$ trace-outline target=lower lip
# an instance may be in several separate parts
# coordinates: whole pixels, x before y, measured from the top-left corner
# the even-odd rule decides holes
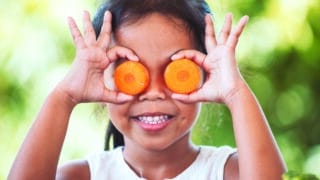
[[[136,121],[140,127],[146,131],[149,131],[154,132],[163,130],[170,122],[170,120],[167,120],[167,121],[156,124],[151,124],[145,123],[141,121],[136,120]]]

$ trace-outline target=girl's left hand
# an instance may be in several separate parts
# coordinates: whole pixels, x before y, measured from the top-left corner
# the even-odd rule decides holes
[[[213,24],[210,14],[205,17],[206,26],[205,33],[205,46],[207,51],[207,55],[195,50],[186,50],[180,51],[172,57],[172,60],[183,58],[187,58],[194,61],[203,68],[206,73],[206,78],[201,88],[194,92],[188,95],[180,94],[172,94],[172,98],[186,102],[204,101],[205,102],[219,102],[225,103],[232,94],[236,92],[241,86],[243,79],[239,71],[236,61],[235,54],[235,50],[240,36],[248,20],[248,16],[242,17],[236,27],[232,30],[232,14],[227,14],[225,18],[225,22],[218,38],[216,38]]]

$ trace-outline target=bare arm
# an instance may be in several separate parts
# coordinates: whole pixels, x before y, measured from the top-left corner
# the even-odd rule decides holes
[[[56,90],[49,95],[42,108],[38,116],[32,126],[16,158],[9,174],[8,179],[54,179],[60,153],[68,125],[69,117],[74,106],[74,103],[64,94]]]
[[[68,180],[72,179],[79,180],[89,180],[90,178],[90,172],[88,162],[84,160],[75,160],[77,161],[72,161],[65,164],[64,164],[58,168],[56,176],[56,180]]]
[[[201,101],[223,103],[227,105],[231,112],[238,153],[234,155],[228,160],[225,171],[226,177],[236,177],[245,180],[281,179],[281,174],[285,172],[286,168],[273,136],[263,112],[257,100],[241,75],[236,62],[235,53],[237,43],[242,32],[248,20],[247,16],[242,17],[236,27],[232,30],[232,15],[228,14],[219,36],[216,37],[214,26],[210,16],[205,17],[206,22],[205,41],[208,54],[204,54],[194,50],[189,50],[181,51],[174,55],[171,59],[187,58],[192,59],[198,64],[203,67],[207,74],[207,78],[202,87],[195,92],[189,95],[173,94],[173,98],[188,102]]]
[[[263,180],[264,179],[281,179],[281,175],[286,171],[286,167],[279,150],[263,112],[255,97],[247,85],[243,83],[238,91],[231,95],[228,100],[227,105],[230,109],[233,121],[233,125],[238,151],[239,175],[240,179],[252,180],[257,179]]]
[[[113,91],[104,87],[103,73],[109,64],[117,59],[124,58],[137,60],[138,58],[129,49],[118,47],[108,49],[110,40],[111,30],[111,15],[108,11],[104,17],[104,21],[99,38],[96,38],[91,22],[90,17],[88,12],[84,12],[83,18],[84,28],[83,36],[72,18],[69,19],[69,25],[76,49],[76,56],[69,72],[66,76],[51,93],[46,100],[23,143],[11,169],[9,174],[8,179],[54,179],[56,175],[58,161],[68,126],[69,118],[74,107],[78,104],[84,102],[100,102],[121,103],[131,99],[133,97]],[[74,171],[63,171],[65,172],[76,172]],[[81,170],[83,169],[74,167],[76,169]]]

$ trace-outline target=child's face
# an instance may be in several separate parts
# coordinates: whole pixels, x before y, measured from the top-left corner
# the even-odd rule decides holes
[[[124,136],[126,145],[134,144],[144,148],[153,149],[164,149],[181,140],[189,141],[190,128],[191,128],[199,112],[200,103],[186,104],[175,100],[170,97],[171,93],[167,88],[164,82],[163,73],[165,68],[171,60],[170,57],[180,50],[187,49],[196,49],[189,31],[182,25],[180,21],[170,19],[158,14],[152,14],[136,22],[121,26],[115,34],[115,40],[117,45],[131,49],[139,58],[141,63],[145,65],[148,69],[150,74],[150,83],[147,89],[142,93],[136,96],[133,101],[122,104],[108,104],[108,110],[111,120]]]

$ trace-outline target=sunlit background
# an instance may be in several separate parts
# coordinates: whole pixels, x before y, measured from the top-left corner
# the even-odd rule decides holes
[[[320,177],[320,48],[320,0],[213,0],[209,2],[213,11],[217,27],[221,27],[224,15],[228,12],[233,12],[236,20],[246,14],[250,16],[250,21],[240,41],[237,54],[242,73],[262,105],[289,169],[297,172],[314,174]],[[99,3],[97,0],[46,0],[0,0],[0,180],[5,179],[16,154],[31,124],[47,95],[61,78],[66,74],[74,55],[74,49],[66,22],[67,16],[74,16],[79,23],[83,10],[89,10],[93,15]],[[107,115],[104,110],[93,104],[80,104],[73,112],[69,129],[64,146],[60,162],[83,157],[92,152],[103,149]],[[217,145],[228,144],[234,146],[234,140],[229,112],[223,105],[204,105],[200,120],[194,129],[193,138],[195,143]]]

